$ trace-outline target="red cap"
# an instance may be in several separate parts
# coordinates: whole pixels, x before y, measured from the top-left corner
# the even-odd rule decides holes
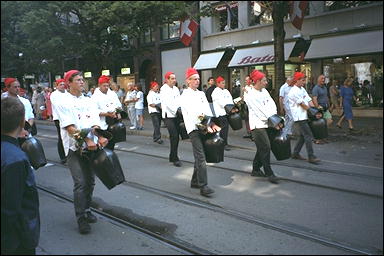
[[[159,84],[155,81],[151,81],[153,82],[150,82],[150,89],[152,89]]]
[[[110,77],[103,75],[98,79],[98,84],[109,83],[110,79]]]
[[[265,74],[257,70],[253,70],[250,75],[251,80],[254,82],[256,82],[260,80],[265,77]]]
[[[55,81],[57,86],[59,84],[62,82],[66,83],[65,82],[65,80],[63,79],[59,79]]]
[[[169,79],[171,77],[169,76],[175,73],[169,71],[169,73],[168,71],[165,75],[165,79]]]
[[[300,79],[305,77],[305,74],[304,74],[300,72],[295,72],[293,78],[293,79],[295,82],[299,80],[300,80]]]
[[[198,74],[197,70],[193,68],[189,68],[186,70],[186,74],[185,75],[187,80],[190,76],[197,74]]]
[[[226,80],[222,77],[220,76],[216,78],[216,84],[220,83],[221,82]]]
[[[66,85],[68,85],[70,77],[75,73],[81,72],[77,70],[70,70],[66,72],[64,76],[64,78]]]
[[[9,85],[17,80],[16,78],[5,78],[4,83],[7,88],[8,86]]]

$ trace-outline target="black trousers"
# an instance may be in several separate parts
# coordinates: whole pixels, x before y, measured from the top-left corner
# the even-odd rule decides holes
[[[160,127],[161,125],[161,114],[156,112],[150,114],[152,121],[154,129],[153,136],[153,141],[157,142],[160,138],[161,139]]]
[[[270,157],[271,147],[269,139],[266,128],[262,128],[260,129],[255,129],[251,131],[253,137],[257,148],[257,151],[253,161],[253,171],[258,171],[262,166],[266,176],[270,176],[274,174],[271,168],[270,163]]]
[[[225,116],[221,116],[216,118],[217,121],[219,126],[221,127],[220,134],[220,136],[224,139],[225,145],[228,145],[228,139],[229,125],[228,118],[225,114]]]
[[[305,142],[307,153],[309,158],[315,158],[312,142],[313,138],[313,136],[307,120],[303,120],[301,121],[296,121],[295,124],[297,125],[300,136],[294,148],[293,154],[298,155],[300,152]]]
[[[55,125],[57,129],[58,137],[57,147],[59,156],[61,160],[65,160],[66,159],[64,150],[63,146],[62,137],[61,139],[60,125],[59,120],[54,120]]]
[[[170,141],[170,150],[169,161],[172,162],[179,161],[178,154],[178,146],[179,142],[180,130],[179,122],[178,118],[165,118],[164,121],[167,127],[169,133]]]
[[[193,149],[193,153],[195,161],[194,164],[194,170],[191,181],[191,184],[195,184],[199,186],[200,187],[207,185],[207,171],[206,162],[203,144],[203,137],[200,132],[199,132],[195,130],[190,133],[189,134]]]

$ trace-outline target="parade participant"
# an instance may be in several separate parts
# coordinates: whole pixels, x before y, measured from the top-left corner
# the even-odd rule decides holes
[[[182,112],[186,128],[191,140],[195,162],[194,165],[194,170],[191,181],[191,188],[200,188],[200,195],[207,196],[215,192],[214,190],[208,187],[207,172],[206,162],[203,144],[204,141],[203,136],[199,131],[196,125],[199,123],[199,116],[205,115],[211,117],[213,116],[204,92],[199,91],[198,89],[200,82],[200,78],[198,72],[192,68],[188,68],[186,72],[186,83],[189,87],[183,93],[180,98]],[[218,126],[212,123],[207,127],[210,134],[220,130]]]
[[[172,162],[176,166],[181,168],[182,164],[178,156],[178,148],[180,132],[179,120],[176,115],[178,108],[179,110],[180,104],[179,100],[180,96],[179,89],[175,86],[176,82],[176,75],[172,72],[167,72],[165,75],[165,84],[161,87],[160,92],[160,96],[162,111],[162,116],[167,127],[169,133],[170,141],[170,150],[169,161]]]
[[[215,88],[216,88],[215,81],[214,77],[209,77],[207,81],[208,83],[209,88],[206,91],[206,97],[210,107],[213,114],[214,116],[215,114],[213,104],[212,98],[212,94]]]
[[[100,128],[100,123],[99,111],[93,100],[83,95],[81,90],[84,86],[84,81],[82,73],[76,70],[71,70],[66,72],[64,78],[66,83],[69,87],[69,94],[64,103],[56,105],[60,123],[65,154],[67,155],[67,161],[74,183],[74,203],[76,216],[80,233],[85,234],[89,233],[91,229],[89,223],[94,223],[98,219],[90,212],[90,206],[95,183],[95,173],[90,167],[89,159],[82,153],[74,136],[85,129],[90,128],[91,130],[84,139],[84,143],[88,151],[94,151],[99,147],[103,147],[107,145],[108,141],[107,139],[95,133],[94,128]]]
[[[160,128],[161,122],[161,113],[157,110],[156,105],[161,104],[159,89],[159,86],[157,82],[154,81],[150,83],[150,91],[147,96],[148,110],[149,113],[151,117],[154,129],[153,137],[153,141],[159,143],[157,144],[161,144],[164,142],[161,138]]]
[[[320,161],[314,154],[312,142],[313,136],[310,128],[308,122],[308,116],[307,111],[310,107],[314,107],[312,100],[304,88],[305,80],[305,75],[300,72],[295,72],[293,79],[294,86],[293,87],[288,94],[288,99],[289,107],[291,111],[293,119],[298,129],[299,134],[299,138],[295,146],[292,156],[293,159],[303,160],[307,160],[299,154],[304,143],[306,144],[306,148],[308,156],[308,162],[315,164]]]
[[[3,98],[8,96],[17,98],[23,103],[25,110],[25,119],[29,124],[32,127],[34,123],[34,116],[32,106],[29,100],[19,96],[20,89],[20,85],[19,81],[14,78],[6,78],[4,82],[8,92],[4,92],[1,96]],[[24,130],[23,133],[22,137],[27,135],[29,133],[28,132]]]
[[[325,77],[322,73],[318,78],[317,81],[317,85],[315,85],[312,91],[312,100],[315,107],[321,110],[323,110],[323,118],[327,121],[327,125],[328,127],[332,124],[333,120],[332,121],[332,116],[329,110],[329,103],[328,92],[327,88],[325,84]],[[320,140],[315,140],[314,143],[319,144],[323,144],[328,142],[324,139]]]
[[[53,120],[57,129],[58,137],[57,147],[59,156],[62,164],[66,163],[66,159],[63,146],[63,140],[62,142],[60,123],[56,108],[56,105],[59,104],[65,103],[65,99],[68,94],[68,93],[65,89],[65,80],[63,79],[60,79],[56,80],[56,89],[51,95],[50,100],[51,98]]]
[[[216,87],[213,91],[212,94],[212,98],[215,115],[221,128],[220,135],[224,140],[225,142],[225,150],[228,151],[230,150],[228,146],[228,136],[229,126],[227,114],[224,108],[226,105],[230,104],[234,104],[233,101],[232,97],[230,93],[226,88],[225,90],[225,81],[223,77],[219,76],[216,80]]]
[[[110,89],[110,77],[103,75],[98,79],[98,86],[91,97],[92,100],[96,105],[99,111],[100,121],[100,128],[104,130],[108,130],[108,125],[106,121],[106,116],[114,119],[121,119],[120,115],[116,113],[116,108],[122,108],[121,102],[120,102],[116,93]],[[114,150],[115,143],[113,138],[109,142],[106,148]]]
[[[1,99],[1,255],[35,255],[35,249],[39,243],[40,231],[39,200],[33,169],[26,154],[19,146],[18,138],[24,127],[25,121],[25,109],[22,102],[15,97],[6,97]]]
[[[128,84],[127,89],[127,93],[124,102],[127,106],[128,117],[129,117],[131,125],[130,128],[130,130],[135,130],[137,127],[137,122],[135,106],[136,98],[137,91],[135,90],[133,85],[132,84]]]
[[[135,106],[136,118],[138,122],[137,130],[143,130],[144,122],[144,94],[143,94],[141,85],[137,84],[134,86],[136,93]]]
[[[267,133],[268,123],[268,118],[277,113],[277,108],[275,103],[266,89],[267,83],[268,83],[265,74],[257,70],[253,70],[250,76],[254,84],[253,89],[249,90],[247,97],[245,98],[249,111],[249,119],[250,127],[257,149],[257,151],[253,161],[252,176],[267,177],[270,182],[277,184],[279,179],[275,176],[270,164],[270,160],[271,144]],[[263,166],[264,173],[259,169]]]
[[[248,93],[252,88],[252,81],[248,74],[245,78],[245,85],[242,89],[243,95],[242,94],[242,99],[245,101],[246,96],[247,98]],[[247,132],[247,134],[242,137],[244,138],[252,138],[251,132],[249,124],[249,113],[247,110],[245,117],[245,124]]]
[[[293,81],[292,77],[288,77],[285,84],[283,84],[280,88],[279,95],[280,115],[284,116],[285,118],[284,126],[282,136],[286,137],[287,136],[292,136],[292,132],[294,121],[291,112],[289,108],[288,99],[287,95],[293,86]]]

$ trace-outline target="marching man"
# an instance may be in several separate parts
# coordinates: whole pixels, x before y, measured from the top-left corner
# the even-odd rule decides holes
[[[198,90],[200,79],[198,72],[192,68],[186,70],[186,84],[189,86],[184,91],[181,97],[181,108],[187,132],[189,134],[193,148],[194,160],[195,158],[194,171],[192,176],[191,185],[192,188],[200,188],[200,195],[207,196],[215,192],[214,190],[208,187],[206,162],[203,144],[203,137],[196,126],[199,122],[199,116],[203,115],[211,117],[213,116],[208,102],[204,92]],[[209,133],[213,133],[221,129],[213,123],[207,127]]]
[[[157,82],[154,81],[150,83],[150,91],[147,96],[148,110],[151,117],[154,129],[153,137],[153,141],[159,144],[163,144],[163,140],[161,138],[161,134],[160,130],[161,124],[161,114],[155,106],[161,104],[160,96],[159,91],[159,86]]]

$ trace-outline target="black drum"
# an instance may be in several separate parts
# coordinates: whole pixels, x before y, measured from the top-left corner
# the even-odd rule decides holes
[[[309,120],[315,120],[317,119],[316,115],[319,113],[323,114],[322,113],[322,112],[318,109],[314,107],[310,107],[307,111],[308,116]]]
[[[318,119],[309,121],[309,126],[315,139],[320,140],[328,137],[327,125],[327,121],[323,118]]]
[[[113,139],[115,143],[126,141],[126,127],[123,122],[119,121],[111,125],[109,125],[107,130],[111,133],[112,133]]]
[[[282,131],[279,131],[269,127],[268,131],[268,135],[270,140],[271,150],[275,157],[278,161],[289,159],[291,156],[291,146],[290,139],[286,136],[282,136]]]
[[[47,163],[43,147],[40,141],[36,138],[31,136],[25,139],[20,140],[23,141],[21,145],[22,150],[26,153],[28,157],[33,168],[37,170],[37,169],[46,165]]]
[[[220,137],[220,132],[216,132],[215,134],[208,134],[206,135],[206,139],[203,144],[204,146],[204,150],[207,164],[208,163],[218,163],[224,161],[224,148],[225,144],[224,140]]]
[[[242,129],[242,119],[240,114],[238,113],[233,113],[229,115],[228,116],[228,121],[230,125],[233,130],[238,130]]]
[[[235,107],[235,105],[233,104],[228,104],[224,106],[224,111],[225,109],[226,114],[228,114],[228,115],[232,113],[232,111]]]
[[[125,181],[125,177],[118,158],[116,154],[111,150],[105,148],[93,153],[90,159],[91,166],[95,172],[96,175],[108,189],[111,189],[117,185],[118,185]]]
[[[180,130],[180,136],[182,140],[189,139],[189,136],[186,129],[185,124],[182,120],[179,124]]]

